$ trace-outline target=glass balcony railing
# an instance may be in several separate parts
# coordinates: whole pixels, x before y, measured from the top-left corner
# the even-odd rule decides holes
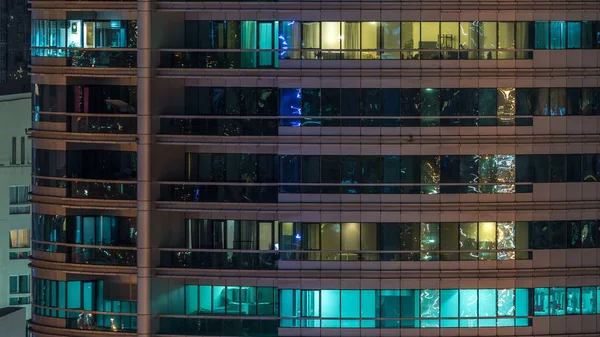
[[[238,184],[226,185],[203,185],[200,183],[193,184],[161,183],[161,201],[168,201],[193,202],[223,202],[246,203],[273,203],[277,202],[277,189],[276,184],[253,184],[242,186]]]
[[[137,329],[137,317],[135,313],[97,312],[99,311],[87,311],[44,306],[33,304],[33,315],[61,318],[66,320],[66,328],[68,329],[98,331],[123,332],[135,332]]]
[[[33,112],[33,121],[37,122],[66,123],[66,132],[89,133],[118,134],[135,134],[137,131],[137,122],[136,115],[126,114],[89,114],[46,112]]]
[[[160,266],[166,268],[185,268],[208,269],[235,269],[258,270],[278,270],[279,252],[270,251],[252,252],[248,251],[240,252],[235,251],[229,252],[221,252],[174,250],[162,250],[160,254]]]
[[[67,55],[68,59],[67,66],[78,67],[90,67],[113,68],[137,68],[137,50],[135,49],[68,49]]]
[[[58,188],[64,188],[67,190],[66,197],[86,199],[126,200],[135,200],[137,197],[137,185],[135,181],[99,181],[87,179],[48,177],[33,176],[33,185],[36,186]]]
[[[274,251],[234,250],[226,251],[222,250],[162,248],[160,255],[160,266],[164,268],[220,269],[263,270],[278,270],[280,261],[414,261],[493,261],[532,260],[533,250],[513,249],[467,250],[441,250],[437,249],[429,250],[384,251],[354,250],[280,250]]]
[[[486,116],[469,117],[463,116],[414,116],[392,117],[373,116],[371,119],[360,116],[300,116],[281,116],[277,118],[270,116],[259,116],[248,118],[236,118],[220,116],[161,116],[161,133],[172,135],[240,136],[275,136],[279,134],[278,126],[283,127],[411,127],[430,127],[475,126],[479,127],[492,126],[533,126],[533,120],[531,116],[520,116],[508,117]]]
[[[276,319],[228,319],[206,318],[191,318],[169,317],[164,315],[160,317],[160,326],[159,333],[173,335],[193,335],[216,336],[239,336],[262,337],[277,337],[279,321]]]
[[[75,244],[70,244],[55,242],[32,240],[34,250],[55,253],[65,254],[65,263],[119,266],[135,266],[137,257],[136,247],[124,247],[102,246]]]
[[[212,119],[215,117],[205,118],[191,118],[190,117],[161,117],[161,126],[160,130],[162,134],[175,135],[197,135],[220,136],[276,136],[278,133],[278,118],[258,116],[254,118],[226,118]]]
[[[160,68],[196,68],[219,69],[245,69],[268,68],[277,68],[278,64],[278,52],[273,50],[261,51],[243,51],[239,50],[237,51],[161,51]]]
[[[238,49],[208,49],[200,50],[178,49],[168,50],[164,49],[160,52],[161,57],[160,68],[190,68],[235,69],[278,68],[280,59],[312,60],[330,61],[335,60],[380,60],[384,62],[388,60],[487,60],[510,59],[533,59],[533,50],[505,51],[489,50],[443,50],[436,49],[428,50],[424,49],[418,50],[370,50],[366,51],[360,50],[341,50],[307,49],[298,50],[284,49],[254,49],[250,50]]]

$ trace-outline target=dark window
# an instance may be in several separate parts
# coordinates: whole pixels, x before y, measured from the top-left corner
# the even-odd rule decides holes
[[[320,89],[302,89],[302,116],[320,116],[321,104]]]
[[[566,178],[567,168],[566,166],[567,162],[567,156],[559,154],[550,155],[550,182],[565,182],[567,177]]]
[[[327,183],[340,184],[340,165],[339,158],[341,157],[335,156],[321,156],[321,183]]]
[[[581,246],[581,222],[579,221],[570,221],[568,222],[567,223],[567,248],[580,248]]]
[[[539,89],[533,88],[516,88],[516,101],[517,107],[516,114],[520,116],[530,116],[535,114],[538,109],[539,99]]]
[[[566,248],[566,243],[567,235],[566,231],[567,229],[566,222],[562,221],[549,222],[550,230],[550,249],[562,249]]]
[[[320,160],[320,156],[302,156],[302,183],[320,183],[320,175],[316,172],[321,172]],[[302,193],[319,193],[319,186],[302,186]]]
[[[360,116],[360,108],[361,104],[360,100],[361,96],[360,89],[341,89],[342,95],[341,94],[342,104],[341,115],[345,117],[356,117]],[[360,119],[352,118],[343,118],[342,121],[342,126],[360,126]]]
[[[598,155],[594,154],[584,154],[582,156],[582,160],[583,170],[582,168],[583,176],[583,181],[588,182],[597,182],[600,176],[598,159],[599,161]]]
[[[567,173],[567,182],[582,182],[582,175],[581,177],[582,170],[582,156],[578,154],[570,154],[566,155],[567,159],[567,165],[566,163]]]
[[[532,222],[531,224],[530,245],[530,249],[549,249],[549,242],[550,230],[548,222]]]
[[[381,88],[381,94],[382,116],[387,117],[396,117],[400,116],[401,106],[401,98],[400,89]],[[400,126],[401,124],[399,119],[386,119],[382,121],[382,126],[392,127],[396,126]]]
[[[321,116],[340,116],[341,104],[341,93],[340,89],[334,89],[323,88],[321,91]],[[340,119],[322,119],[322,126],[340,126]]]
[[[550,155],[533,155],[532,157],[533,167],[533,183],[545,183],[550,182]]]

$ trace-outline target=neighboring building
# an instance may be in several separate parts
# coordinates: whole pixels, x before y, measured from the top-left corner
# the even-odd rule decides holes
[[[0,44],[0,95],[5,95],[30,92],[30,80],[27,67],[30,61],[30,55],[31,15],[28,9],[28,5],[27,1],[21,0],[15,0],[9,1],[0,1]]]
[[[14,307],[5,307],[0,309],[0,331],[2,331],[2,337],[23,337],[27,336],[26,327],[27,327],[26,316],[26,310],[22,308]]]
[[[32,210],[33,336],[308,336],[591,336],[600,334],[600,183],[600,1],[464,1],[306,2],[87,1],[63,2],[32,0],[33,159]]]
[[[21,306],[25,308],[26,317],[30,318],[31,278],[31,271],[28,266],[31,249],[30,240],[31,216],[31,207],[29,203],[29,192],[31,181],[31,141],[26,134],[26,129],[30,127],[31,119],[30,115],[31,97],[30,93],[0,96],[0,134],[3,139],[0,143],[0,236],[0,279],[0,307],[15,306]]]

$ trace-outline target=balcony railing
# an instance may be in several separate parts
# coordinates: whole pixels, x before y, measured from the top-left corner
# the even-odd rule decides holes
[[[529,249],[454,250],[416,250],[394,251],[359,250],[287,250],[265,251],[250,250],[194,249],[160,248],[160,266],[164,268],[220,269],[261,270],[277,270],[281,261],[409,261],[496,261],[529,260],[533,257],[533,250]]]
[[[137,317],[136,313],[106,312],[90,310],[70,309],[46,306],[33,304],[33,315],[61,318],[66,320],[66,329],[101,331],[120,332],[135,332],[137,329]]]
[[[160,326],[159,333],[173,335],[192,335],[215,336],[239,336],[262,337],[274,337],[278,336],[278,332],[279,320],[275,318],[270,319],[266,318],[255,319],[248,317],[242,319],[224,318],[190,318],[165,315],[160,315]]]
[[[66,132],[87,133],[118,134],[135,134],[137,131],[137,119],[135,114],[101,114],[79,113],[49,112],[33,112],[33,122],[66,123]]]
[[[388,60],[517,60],[526,60],[533,59],[533,50],[449,50],[431,49],[409,50],[363,50],[355,49],[351,50],[301,49],[295,50],[282,48],[284,49],[162,49],[160,68],[196,68],[237,69],[278,68],[280,59],[305,60],[380,60],[384,62]]]
[[[114,181],[90,179],[51,177],[32,176],[34,186],[61,188],[66,188],[66,197],[86,199],[126,200],[135,200],[137,197],[137,182],[125,180],[121,181]]]
[[[476,127],[497,126],[533,126],[533,116],[385,116],[304,116],[300,115],[294,116],[281,116],[277,117],[269,116],[219,116],[209,115],[187,116],[171,116],[161,116],[161,134],[178,135],[236,136],[275,136],[279,134],[279,127],[412,127],[453,127],[458,126],[467,127],[472,126]]]
[[[48,252],[64,254],[66,263],[81,264],[103,265],[116,266],[128,266],[132,267],[136,265],[137,256],[136,247],[103,246],[76,244],[72,244],[34,240],[32,240],[34,250],[44,251]]]
[[[67,53],[68,61],[68,65],[74,67],[90,67],[113,68],[137,68],[137,49],[131,49],[122,48],[118,49],[97,49],[68,49]]]
[[[36,47],[31,47],[31,55],[34,57],[43,57],[66,58],[66,66],[79,67],[119,68],[137,68],[137,48],[80,48]]]

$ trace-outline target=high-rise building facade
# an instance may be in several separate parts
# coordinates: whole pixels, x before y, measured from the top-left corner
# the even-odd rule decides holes
[[[596,1],[497,1],[231,2],[171,1],[60,2],[36,0],[32,2],[33,217],[32,240],[33,336],[457,336],[592,336],[600,334],[600,116],[600,3]]]

